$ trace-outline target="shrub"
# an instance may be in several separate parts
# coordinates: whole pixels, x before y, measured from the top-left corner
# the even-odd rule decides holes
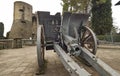
[[[100,40],[110,41],[111,43],[113,37],[113,42],[120,42],[120,35],[112,35],[114,36],[108,35],[99,35],[96,37]]]

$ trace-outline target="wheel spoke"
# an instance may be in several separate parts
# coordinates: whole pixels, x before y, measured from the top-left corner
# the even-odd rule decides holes
[[[89,50],[91,53],[96,54],[97,44],[96,38],[93,32],[92,31],[92,30],[85,26],[83,26],[80,33],[81,36],[80,37],[81,39],[80,40],[81,46]]]
[[[83,42],[86,42],[92,37],[90,33],[86,38],[83,39]]]
[[[94,49],[91,49],[86,46],[83,46],[92,53],[94,52],[92,50]]]
[[[81,33],[81,40],[84,39],[85,36],[87,31],[85,29],[85,33],[84,31],[82,32]]]

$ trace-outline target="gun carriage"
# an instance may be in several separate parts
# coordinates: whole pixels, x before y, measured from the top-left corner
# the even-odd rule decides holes
[[[88,63],[97,70],[98,73],[102,76],[120,76],[120,74],[116,72],[116,71],[106,64],[101,60],[95,56],[95,55],[97,51],[97,40],[95,35],[92,30],[88,27],[88,22],[89,16],[90,15],[86,14],[75,13],[65,12],[62,17],[58,12],[55,16],[49,15],[49,12],[45,12],[39,11],[37,13],[38,24],[37,31],[37,53],[38,63],[40,71],[42,71],[44,67],[45,59],[44,61],[44,56],[45,50],[49,50],[53,49],[58,55],[66,69],[69,72],[71,76],[90,76],[92,75],[85,70],[85,69],[80,67],[71,57],[72,56],[83,58]]]

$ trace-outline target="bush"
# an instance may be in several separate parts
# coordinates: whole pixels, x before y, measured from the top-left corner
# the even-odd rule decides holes
[[[105,40],[105,36],[103,35],[99,35],[96,37],[100,40]]]
[[[120,35],[114,35],[111,37],[111,35],[99,35],[96,37],[100,40],[110,41],[111,42],[112,41],[112,37],[113,37],[113,42],[120,42]]]

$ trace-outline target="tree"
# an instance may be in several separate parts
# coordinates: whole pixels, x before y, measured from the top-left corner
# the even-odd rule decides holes
[[[4,25],[1,21],[0,23],[0,38],[1,38],[5,37],[3,36],[4,30]]]
[[[112,23],[112,19],[111,4],[111,0],[92,0],[92,5],[93,3],[92,10],[92,27],[94,31],[97,35],[105,35],[106,33],[110,33],[112,27],[113,27]]]
[[[63,4],[62,2],[63,10],[63,12],[78,12],[87,13],[88,11],[88,7],[91,0],[62,0]]]
[[[111,0],[62,0],[63,2],[62,4],[63,8],[63,12],[78,12],[85,13],[89,13],[89,12],[88,10],[92,7],[92,17],[91,19],[92,27],[94,31],[97,35],[103,35],[107,33],[110,33],[112,27],[113,27],[112,23],[112,19],[111,4]],[[91,5],[92,3],[92,6]]]

